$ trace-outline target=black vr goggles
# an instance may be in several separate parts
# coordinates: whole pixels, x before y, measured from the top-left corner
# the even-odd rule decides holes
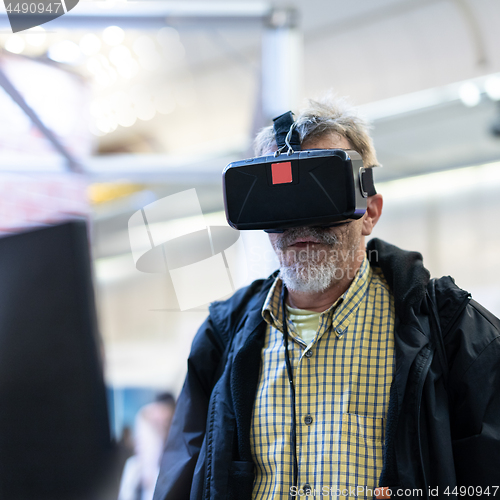
[[[254,158],[233,162],[226,166],[223,173],[223,188],[226,215],[229,225],[239,230],[264,230],[268,232],[282,232],[288,228],[306,226],[330,226],[337,225],[361,218],[366,210],[366,197],[376,194],[374,186],[372,168],[365,168],[360,155],[356,151],[337,149],[322,149],[301,151],[300,140],[297,132],[294,128],[292,113],[288,112],[274,120],[274,129],[278,149],[274,155]],[[287,153],[283,154],[284,148],[288,148]]]

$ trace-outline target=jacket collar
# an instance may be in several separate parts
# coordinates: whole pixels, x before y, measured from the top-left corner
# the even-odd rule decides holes
[[[396,312],[400,320],[404,323],[410,322],[412,315],[411,311],[417,305],[421,303],[425,296],[427,285],[430,279],[430,273],[423,265],[423,259],[421,254],[417,252],[403,250],[395,246],[375,238],[368,242],[367,249],[368,258],[372,266],[380,267],[385,277],[394,296],[395,306]]]
[[[441,328],[445,334],[456,314],[460,309],[464,301],[469,297],[469,293],[459,288],[450,276],[434,280],[435,286],[429,287],[430,279],[430,274],[423,264],[423,259],[420,253],[412,251],[406,251],[379,239],[375,238],[368,242],[367,253],[370,265],[380,267],[394,296],[396,314],[399,321],[405,324],[415,321],[415,313],[421,312],[428,313],[428,307],[434,307],[441,324]],[[421,305],[427,297],[431,299],[432,304]],[[431,287],[433,291],[430,297],[428,291]]]
[[[228,299],[224,301],[217,301],[210,304],[209,309],[210,316],[214,325],[223,337],[227,344],[235,333],[240,330],[241,325],[245,326],[244,331],[248,334],[256,328],[263,319],[261,315],[261,310],[266,297],[279,272],[277,270],[266,279],[256,280],[250,285],[237,291]]]

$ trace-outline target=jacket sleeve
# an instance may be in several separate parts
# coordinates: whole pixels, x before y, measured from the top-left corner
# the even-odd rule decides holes
[[[178,400],[176,409],[162,461],[154,495],[154,500],[183,500],[189,498],[193,474],[205,434],[208,406],[218,367],[224,350],[224,346],[209,317],[199,329],[194,339],[188,361],[188,370],[184,385]]]
[[[457,481],[458,486],[480,486],[484,488],[490,486],[490,493],[493,493],[492,486],[500,486],[500,321],[473,300],[466,309],[460,324],[461,341],[452,367],[457,383],[454,387],[451,419],[452,425],[453,449]]]

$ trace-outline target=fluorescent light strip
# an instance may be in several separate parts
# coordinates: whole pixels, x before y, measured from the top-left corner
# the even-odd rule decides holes
[[[268,16],[271,10],[271,4],[263,2],[244,2],[240,3],[220,2],[165,2],[155,1],[133,2],[93,1],[84,1],[79,3],[72,13],[72,16],[85,16],[106,17],[110,15],[129,17],[143,16],[197,18],[212,18],[247,17],[263,17]]]
[[[453,83],[445,86],[428,89],[412,93],[377,101],[366,104],[359,107],[361,114],[370,121],[374,121],[428,108],[447,103],[461,100],[461,89],[466,85],[474,85],[483,93],[487,81],[500,77],[500,73],[494,73],[472,79]]]
[[[492,188],[500,186],[500,161],[491,163],[416,176],[392,181],[377,183],[377,191],[384,195],[385,199],[393,202],[404,203],[412,200],[436,197],[444,197],[469,192],[475,189]]]

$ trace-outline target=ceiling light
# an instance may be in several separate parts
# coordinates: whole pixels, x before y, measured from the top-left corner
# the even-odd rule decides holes
[[[152,38],[146,35],[142,35],[135,40],[133,44],[133,49],[136,54],[140,56],[150,54],[148,53],[156,51],[156,47],[155,43]]]
[[[107,117],[101,117],[96,120],[96,126],[98,130],[104,134],[111,132],[111,128]]]
[[[131,108],[126,108],[128,109],[121,110],[116,116],[118,124],[124,127],[129,127],[135,124],[137,118],[135,113],[133,109]]]
[[[79,47],[76,43],[69,40],[64,40],[50,47],[48,53],[48,57],[54,61],[62,63],[74,64],[78,62],[82,55],[81,51]]]
[[[465,106],[472,107],[477,105],[480,101],[481,97],[481,93],[478,87],[474,83],[470,82],[466,82],[460,86],[459,93],[460,99]]]
[[[28,44],[35,47],[39,47],[44,44],[47,36],[44,29],[41,27],[36,27],[26,31],[25,35]]]
[[[122,45],[117,45],[110,50],[109,54],[109,58],[112,63],[116,66],[121,65],[119,64],[131,58],[131,52],[126,46]]]
[[[164,55],[169,61],[173,62],[177,62],[183,59],[185,55],[185,49],[182,43],[181,43],[178,31],[173,28],[169,27],[164,27],[159,30],[156,37],[158,42],[162,49]]]
[[[168,114],[174,111],[176,105],[176,101],[171,91],[167,89],[163,89],[154,95],[154,103],[157,111],[162,114]]]
[[[500,76],[496,75],[492,75],[486,79],[484,86],[487,94],[489,98],[496,101],[500,100]]]
[[[125,39],[125,35],[124,30],[117,26],[108,26],[103,32],[103,38],[105,42],[109,45],[113,46],[118,45]]]
[[[90,57],[87,62],[87,67],[88,71],[95,75],[100,71],[102,70],[102,66],[100,61],[96,58],[94,57]]]
[[[79,44],[80,48],[85,55],[91,56],[97,54],[100,50],[102,45],[101,41],[95,34],[91,33],[86,33],[81,39]]]
[[[13,53],[18,54],[22,53],[25,48],[25,42],[23,38],[19,35],[16,34],[9,36],[5,44],[5,49],[10,52]]]
[[[130,91],[130,96],[132,100],[137,117],[142,120],[146,121],[150,120],[154,117],[156,113],[156,109],[154,104],[152,95],[142,86],[134,86]]]
[[[134,77],[138,74],[139,70],[139,66],[135,59],[131,58],[121,63],[117,67],[117,71],[119,75],[126,79],[130,79]]]
[[[159,53],[155,51],[150,52],[141,54],[139,57],[139,62],[143,69],[150,71],[154,71],[158,69],[161,65],[162,59]]]

